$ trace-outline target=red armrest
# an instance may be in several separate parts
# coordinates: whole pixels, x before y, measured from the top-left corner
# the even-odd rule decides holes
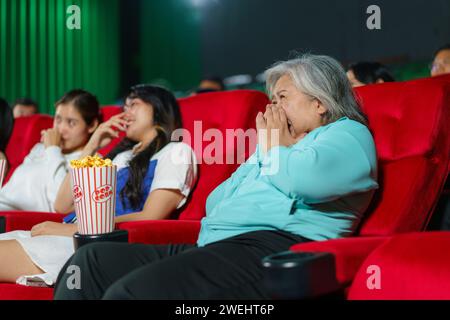
[[[182,243],[196,243],[200,229],[200,221],[192,220],[154,220],[150,221],[145,221],[125,222],[116,224],[116,229],[121,229],[129,231],[129,242],[133,243],[140,242],[138,243],[157,244]]]
[[[4,217],[5,229],[4,231],[7,232],[17,230],[30,230],[33,226],[42,222],[47,221],[62,222],[63,218],[65,214],[50,213],[42,212],[15,211],[14,211],[8,212],[0,212],[0,217]]]
[[[342,286],[346,286],[351,283],[358,270],[368,255],[376,248],[391,237],[353,237],[351,238],[346,238],[324,241],[311,242],[296,244],[290,248],[291,251],[300,252],[327,252],[331,253],[335,256],[336,272],[336,277],[338,281]]]

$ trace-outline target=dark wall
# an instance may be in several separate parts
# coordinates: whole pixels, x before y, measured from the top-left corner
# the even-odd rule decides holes
[[[275,61],[287,58],[293,50],[332,55],[345,63],[361,60],[380,60],[387,63],[429,59],[435,48],[443,43],[450,42],[450,0],[380,0],[376,1],[356,0],[238,0],[212,0],[200,2],[198,9],[201,13],[201,34],[202,70],[204,74],[220,74],[224,76],[243,73],[258,74]],[[370,30],[366,29],[367,7],[374,3],[381,7],[382,30]]]

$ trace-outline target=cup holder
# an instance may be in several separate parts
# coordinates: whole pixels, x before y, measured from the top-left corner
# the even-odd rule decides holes
[[[334,257],[331,253],[317,252],[300,252],[287,251],[278,253],[263,258],[262,263],[264,271],[264,284],[274,299],[307,299],[324,296],[337,292],[340,288],[335,276],[335,264]]]
[[[115,230],[110,233],[90,235],[79,234],[77,231],[73,236],[74,248],[76,250],[82,246],[87,244],[99,242],[123,242],[128,243],[128,231],[124,230]]]

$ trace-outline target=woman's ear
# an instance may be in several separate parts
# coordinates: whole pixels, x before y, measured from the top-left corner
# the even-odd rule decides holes
[[[327,110],[324,106],[320,100],[316,99],[316,104],[317,102],[316,109],[317,113],[321,116],[327,112]]]
[[[88,133],[91,134],[96,130],[99,125],[99,123],[98,119],[94,119],[93,123],[92,123],[88,129]]]
[[[382,79],[380,78],[376,80],[376,82],[377,84],[386,82]]]

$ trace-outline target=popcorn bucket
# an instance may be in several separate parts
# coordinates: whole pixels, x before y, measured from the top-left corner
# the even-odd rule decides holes
[[[0,160],[0,188],[2,187],[4,178],[6,176],[6,172],[7,162],[6,160]]]
[[[78,233],[84,235],[103,234],[112,232],[114,229],[115,206],[116,202],[116,178],[117,166],[106,166],[104,167],[70,168],[74,205],[77,218],[78,228]]]

